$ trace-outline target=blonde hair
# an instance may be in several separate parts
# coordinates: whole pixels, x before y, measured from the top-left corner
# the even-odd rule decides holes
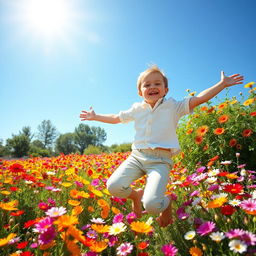
[[[156,72],[157,73],[161,74],[161,75],[163,78],[164,83],[166,88],[168,88],[168,80],[166,76],[163,72],[163,71],[159,69],[157,65],[153,65],[151,66],[147,69],[141,73],[140,74],[137,80],[137,88],[139,92],[141,88],[142,79],[143,80],[148,74]]]

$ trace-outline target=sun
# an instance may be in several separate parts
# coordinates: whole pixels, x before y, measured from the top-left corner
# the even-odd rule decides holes
[[[73,24],[73,21],[75,17],[75,13],[72,9],[71,3],[74,1],[66,0],[21,0],[19,4],[19,19],[23,26],[27,31],[45,39],[52,39],[62,37],[67,34]]]

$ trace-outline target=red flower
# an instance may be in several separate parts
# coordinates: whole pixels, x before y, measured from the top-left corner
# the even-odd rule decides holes
[[[29,251],[25,251],[21,253],[20,256],[34,256],[34,254]]]
[[[217,154],[216,156],[210,159],[210,161],[215,161],[220,158],[219,157]]]
[[[24,212],[24,210],[18,210],[20,211],[12,212],[9,214],[12,216],[19,216],[23,214]]]
[[[14,173],[25,172],[24,167],[23,169],[23,165],[16,163],[14,164],[12,164],[9,168],[10,171]]]
[[[242,135],[243,137],[247,137],[252,136],[250,135],[254,132],[250,129],[245,129],[244,131],[243,129]]]
[[[143,241],[141,242],[137,245],[138,249],[142,250],[148,247],[149,246],[149,242],[147,241]]]
[[[18,187],[10,187],[10,189],[13,193],[14,192],[18,190]]]
[[[141,252],[137,255],[140,256],[148,256],[150,255],[146,252]]]
[[[243,186],[240,184],[229,184],[224,186],[224,191],[234,194],[238,194],[242,192],[243,190]]]
[[[33,219],[35,220],[30,220],[24,223],[24,228],[28,228],[32,226],[38,222],[40,220],[38,219]]]
[[[26,247],[28,243],[27,241],[23,241],[25,242],[18,243],[16,247],[18,249],[22,249]]]
[[[233,138],[233,140],[232,138],[229,142],[229,146],[231,147],[233,147],[237,144],[237,140]]]
[[[224,215],[231,215],[237,210],[235,208],[230,205],[223,205],[221,208],[221,213]]]

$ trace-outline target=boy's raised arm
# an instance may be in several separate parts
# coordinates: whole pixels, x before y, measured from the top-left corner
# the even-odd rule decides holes
[[[224,72],[222,70],[221,73],[221,78],[220,82],[219,82],[213,86],[201,92],[196,96],[190,99],[190,103],[189,104],[190,110],[201,104],[206,102],[215,96],[225,88],[235,85],[244,83],[243,82],[243,76],[239,75],[241,74],[236,74],[229,76],[225,76]]]
[[[114,114],[96,114],[91,106],[89,111],[81,111],[80,117],[81,121],[98,121],[106,123],[115,124],[116,124],[121,122],[118,115]]]

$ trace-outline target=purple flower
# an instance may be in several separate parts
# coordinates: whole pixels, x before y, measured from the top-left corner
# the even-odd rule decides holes
[[[184,220],[188,218],[189,216],[189,214],[184,212],[185,213],[180,213],[178,216],[179,219]]]
[[[226,237],[228,237],[230,239],[242,236],[245,232],[244,230],[240,229],[231,229],[231,230],[225,233]]]
[[[178,249],[174,246],[171,244],[166,244],[168,245],[163,245],[161,249],[165,256],[175,256],[178,251]]]
[[[191,192],[189,196],[191,197],[196,196],[197,196],[201,193],[197,190],[193,191],[192,194]]]
[[[120,214],[115,215],[113,219],[113,223],[118,223],[123,222],[123,219],[124,217],[122,213],[118,213]]]
[[[209,191],[213,191],[219,189],[219,185],[218,184],[215,184],[211,185],[208,189]]]
[[[96,239],[97,237],[97,232],[93,230],[89,230],[86,234],[87,237],[92,239]]]
[[[91,185],[94,186],[98,186],[99,184],[99,179],[94,179],[93,181],[92,179]]]
[[[57,234],[53,226],[51,227],[50,227],[44,232],[40,234],[38,240],[40,244],[47,244],[51,242],[55,238]]]
[[[206,222],[205,222],[198,227],[197,232],[202,236],[206,235],[212,232],[212,230],[213,232],[216,226],[215,223],[211,222],[212,221],[208,221]]]

